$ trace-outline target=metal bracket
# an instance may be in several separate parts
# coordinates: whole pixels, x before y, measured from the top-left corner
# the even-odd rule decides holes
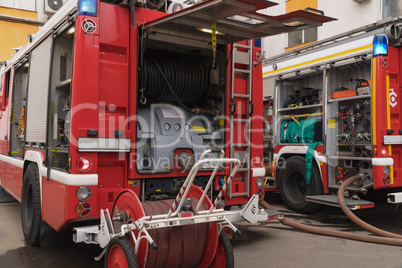
[[[269,220],[268,219],[268,215],[264,209],[260,209],[258,205],[259,197],[258,195],[253,195],[249,201],[243,209],[242,208],[241,214],[244,219],[251,223],[256,223]]]
[[[103,249],[107,246],[111,239],[115,235],[114,231],[112,227],[112,223],[108,209],[104,210],[101,210],[101,221],[100,225],[96,225],[84,227],[77,227],[73,229],[76,233],[73,236],[73,241],[76,243],[84,242],[88,244],[99,244]]]

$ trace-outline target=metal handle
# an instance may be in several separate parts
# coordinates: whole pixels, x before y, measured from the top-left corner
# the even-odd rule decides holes
[[[314,13],[318,13],[322,15],[324,15],[324,12],[321,10],[315,9],[310,7],[306,7],[305,10],[306,11],[311,12],[312,11]]]
[[[249,115],[250,117],[254,112],[254,105],[252,101],[249,101],[250,108]]]

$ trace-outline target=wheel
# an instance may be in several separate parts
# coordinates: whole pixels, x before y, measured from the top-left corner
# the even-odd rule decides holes
[[[298,156],[293,156],[286,160],[285,166],[280,171],[278,175],[279,179],[279,188],[282,199],[288,207],[295,211],[303,213],[311,213],[319,209],[321,206],[320,204],[312,203],[305,200],[305,196],[318,195],[323,194],[323,188],[319,170],[317,166],[313,163],[312,168],[312,172],[310,180],[310,185],[307,185],[306,178],[306,173],[305,158]]]
[[[105,260],[105,268],[137,268],[138,265],[134,250],[130,243],[128,239],[124,237],[113,237],[107,247],[106,255]]]
[[[42,220],[41,209],[41,205],[39,175],[38,169],[36,164],[32,163],[27,166],[23,179],[21,199],[21,217],[23,233],[26,240],[28,244],[36,246],[40,244],[40,237]]]
[[[233,268],[234,266],[234,255],[232,246],[230,240],[224,231],[221,231],[221,232],[219,236],[219,240],[217,249],[214,260],[211,266],[211,267],[216,268]]]

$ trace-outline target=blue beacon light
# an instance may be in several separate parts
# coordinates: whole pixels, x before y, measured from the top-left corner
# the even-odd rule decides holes
[[[379,56],[388,56],[388,38],[383,34],[379,35],[376,35],[373,40],[373,55],[374,57]]]
[[[98,0],[79,0],[78,7],[78,12],[77,10],[78,15],[85,15],[97,17],[97,4]]]

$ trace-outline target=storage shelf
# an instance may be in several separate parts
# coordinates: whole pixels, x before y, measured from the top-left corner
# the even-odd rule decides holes
[[[55,147],[51,150],[55,153],[69,153],[69,148],[65,148]]]
[[[289,146],[305,146],[311,143],[280,143],[276,145]],[[317,146],[321,146],[324,144],[321,142],[317,144]]]
[[[361,99],[370,98],[371,96],[371,94],[366,94],[368,95],[355,96],[342,98],[336,99],[329,99],[328,101],[329,103],[336,102],[346,101],[350,100]]]
[[[322,104],[312,104],[314,105],[309,105],[297,107],[281,108],[278,109],[278,112],[288,111],[301,110],[312,108],[321,108],[322,106]]]
[[[362,157],[346,156],[328,156],[329,159],[334,160],[361,160],[365,161],[370,160],[373,158],[371,157]]]
[[[56,85],[56,89],[60,89],[69,87],[71,83],[71,79],[66,79],[68,80],[61,81],[60,84]]]
[[[372,146],[372,144],[370,143],[338,143],[338,146]]]

